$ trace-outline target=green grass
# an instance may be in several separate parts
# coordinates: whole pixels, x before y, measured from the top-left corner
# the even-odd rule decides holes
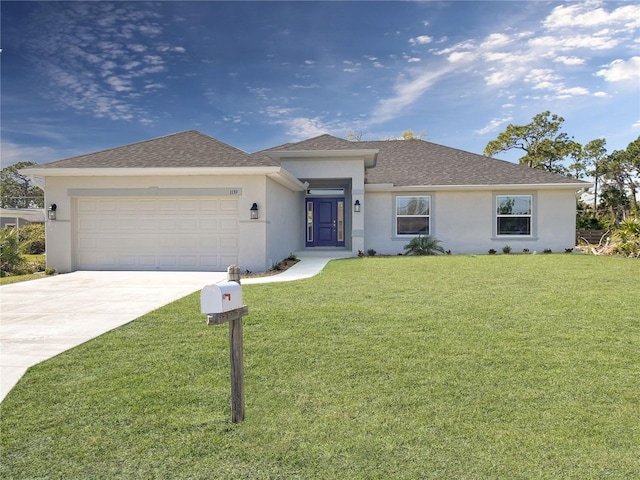
[[[246,419],[240,424],[230,423],[228,326],[206,326],[196,293],[31,369],[2,404],[1,478],[112,479],[116,478],[199,479],[418,479],[637,478],[640,467],[640,270],[638,260],[563,254],[368,258],[333,261],[317,278],[289,283],[243,286],[243,294],[250,313],[244,321]]]

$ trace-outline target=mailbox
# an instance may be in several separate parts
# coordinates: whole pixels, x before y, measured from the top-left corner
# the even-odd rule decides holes
[[[201,313],[210,314],[223,313],[238,309],[243,307],[242,292],[241,286],[235,282],[223,281],[216,284],[208,285],[203,288],[201,292]]]

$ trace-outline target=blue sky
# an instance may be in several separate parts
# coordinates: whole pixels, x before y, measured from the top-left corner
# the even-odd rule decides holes
[[[640,134],[640,6],[634,2],[588,1],[578,3],[481,1],[427,2],[124,2],[1,2],[1,105],[2,165],[23,161],[45,162],[193,129],[250,152],[327,133],[344,138],[350,130],[363,133],[364,141],[392,138],[409,129],[433,142],[478,153],[510,123],[527,125],[535,114],[548,110],[565,118],[563,130],[582,144],[596,138],[606,137],[608,150],[623,149]],[[517,161],[517,152],[497,157]]]

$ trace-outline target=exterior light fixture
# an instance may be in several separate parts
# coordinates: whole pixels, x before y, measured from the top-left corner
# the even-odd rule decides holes
[[[354,212],[360,212],[360,209],[361,205],[359,200],[356,200],[354,204]]]
[[[253,203],[253,204],[250,210],[250,217],[253,221],[254,220],[259,218],[259,210],[257,204],[258,203]]]
[[[56,220],[56,215],[57,205],[54,203],[52,203],[49,208],[47,214],[48,212],[48,219],[51,220]]]

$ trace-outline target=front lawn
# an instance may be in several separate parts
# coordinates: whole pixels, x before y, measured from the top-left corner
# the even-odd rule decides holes
[[[228,329],[226,325],[206,327],[197,292],[31,369],[3,402],[0,478],[121,479],[418,479],[637,478],[640,467],[640,263],[631,259],[558,254],[367,258],[334,261],[318,276],[304,281],[243,286],[243,295],[250,312],[244,322],[246,419],[238,425],[230,422]]]

